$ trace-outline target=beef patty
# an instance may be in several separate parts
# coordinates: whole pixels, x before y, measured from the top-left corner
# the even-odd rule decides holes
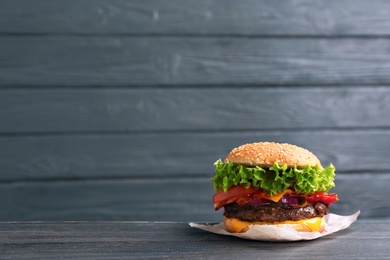
[[[307,205],[300,207],[290,207],[289,205],[281,204],[273,204],[257,206],[250,206],[248,205],[240,206],[236,204],[231,204],[225,205],[225,209],[224,216],[231,218],[236,218],[243,221],[256,222],[254,221],[265,222],[280,222],[289,220],[294,221],[311,218],[318,217],[323,217],[329,213],[329,209],[328,205],[320,202],[315,202],[315,203]]]

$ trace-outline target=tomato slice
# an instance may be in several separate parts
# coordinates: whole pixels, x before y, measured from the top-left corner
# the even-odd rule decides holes
[[[312,203],[317,202],[319,201],[329,205],[334,203],[336,199],[337,201],[338,199],[338,195],[334,193],[332,194],[328,194],[324,192],[314,192],[316,193],[307,196],[307,202]]]

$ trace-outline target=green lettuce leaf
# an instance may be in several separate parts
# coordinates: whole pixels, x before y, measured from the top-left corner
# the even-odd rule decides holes
[[[272,196],[283,192],[288,188],[293,187],[296,192],[304,194],[309,194],[318,191],[328,192],[331,188],[335,186],[334,182],[335,172],[335,168],[331,163],[327,168],[323,168],[320,164],[313,167],[309,165],[302,169],[298,169],[297,167],[289,168],[285,165],[279,166],[277,162],[267,170],[257,166],[253,167],[242,165],[237,165],[231,162],[227,163],[223,163],[220,159],[215,162],[215,176],[211,181],[214,185],[214,189],[217,191],[226,190],[230,187],[236,185],[244,185],[246,188],[252,185],[256,188],[260,188],[268,192]]]

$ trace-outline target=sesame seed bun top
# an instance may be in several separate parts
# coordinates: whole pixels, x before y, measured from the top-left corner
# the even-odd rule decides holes
[[[306,149],[293,145],[285,143],[263,142],[256,143],[245,144],[233,149],[225,158],[225,162],[231,162],[251,166],[259,166],[265,168],[272,167],[276,161],[277,161],[280,166],[286,164],[290,167],[296,166],[299,168],[303,168],[307,165],[315,166],[320,163],[319,159],[312,153]]]

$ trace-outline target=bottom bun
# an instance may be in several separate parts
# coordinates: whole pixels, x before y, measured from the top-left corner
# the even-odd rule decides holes
[[[224,224],[227,231],[233,233],[242,233],[247,231],[251,228],[256,226],[265,225],[271,225],[279,227],[284,227],[288,226],[294,229],[299,232],[323,232],[325,225],[325,217],[317,217],[303,220],[295,221],[276,222],[272,223],[268,222],[250,222],[242,221],[236,218],[232,218],[224,217]]]

